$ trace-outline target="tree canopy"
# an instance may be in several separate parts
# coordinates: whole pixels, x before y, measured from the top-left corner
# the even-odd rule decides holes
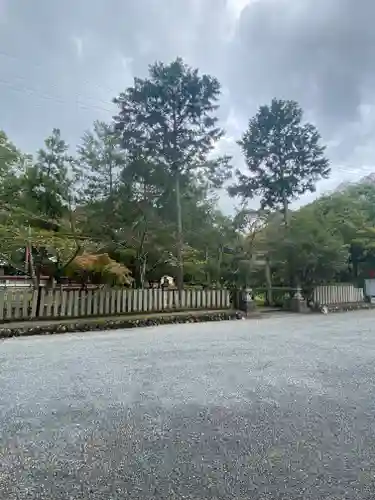
[[[325,148],[320,142],[321,138],[314,125],[302,122],[303,114],[302,110],[296,102],[273,99],[270,105],[261,106],[256,114],[249,122],[248,128],[239,142],[248,168],[248,173],[236,170],[237,183],[229,188],[230,195],[239,196],[244,200],[251,199],[256,196],[260,196],[261,208],[275,209],[282,208],[286,223],[288,206],[296,198],[308,191],[314,191],[316,183],[320,178],[327,178],[330,172],[328,159],[324,156]]]
[[[264,286],[266,282],[265,263],[275,285],[286,285],[291,275],[305,287],[335,280],[361,280],[375,268],[375,185],[370,179],[338,190],[296,210],[290,209],[290,204],[307,191],[314,191],[317,182],[329,175],[330,168],[324,145],[316,126],[304,121],[302,109],[292,100],[273,99],[270,105],[261,106],[238,142],[248,170],[237,172],[229,191],[232,196],[239,197],[242,203],[233,214],[224,214],[218,207],[219,188],[226,186],[232,175],[231,157],[217,154],[219,142],[225,135],[218,118],[221,87],[217,79],[185,64],[181,57],[169,63],[157,62],[149,67],[148,77],[134,79],[133,85],[120,92],[115,99],[117,114],[109,122],[95,121],[74,146],[66,142],[57,126],[35,154],[24,154],[4,133],[0,131],[0,258],[8,273],[29,273],[36,283],[43,274],[58,282],[66,277],[82,282],[142,286],[167,274],[186,284],[205,286]]]
[[[215,187],[220,187],[230,174],[229,157],[209,157],[215,145],[224,136],[224,131],[217,125],[218,119],[215,113],[220,92],[220,84],[218,80],[186,65],[180,57],[169,64],[158,62],[150,66],[148,79],[135,78],[134,84],[119,95],[114,101],[119,106],[119,113],[114,117],[115,129],[120,135],[121,144],[131,158],[152,169],[164,169],[175,192],[176,234],[176,260],[178,267],[178,282],[180,288],[183,284],[183,260],[182,256],[184,247],[182,201],[187,182],[206,185],[211,184]]]

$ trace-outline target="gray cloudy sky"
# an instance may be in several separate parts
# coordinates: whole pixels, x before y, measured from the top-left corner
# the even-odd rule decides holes
[[[375,16],[375,0],[46,0],[0,0],[0,77],[1,127],[23,149],[33,153],[54,127],[59,127],[67,141],[74,147],[85,129],[89,128],[94,119],[109,119],[114,111],[111,99],[132,82],[132,77],[145,75],[148,65],[157,59],[167,61],[181,55],[189,64],[216,75],[223,84],[221,116],[228,135],[219,148],[234,154],[236,163],[242,163],[235,141],[258,106],[269,101],[273,96],[298,100],[306,111],[306,116],[316,123],[328,145],[333,168],[331,180],[320,183],[318,191],[325,191],[346,180],[353,180],[375,170],[375,31],[373,27]],[[223,197],[222,205],[229,209],[232,202]]]

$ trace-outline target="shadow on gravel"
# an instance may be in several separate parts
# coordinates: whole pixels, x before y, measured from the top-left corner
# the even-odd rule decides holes
[[[284,394],[282,407],[271,398],[261,400],[256,393],[249,393],[247,402],[227,407],[201,407],[189,404],[177,407],[167,404],[160,406],[141,400],[130,408],[114,406],[102,412],[96,411],[96,419],[83,432],[79,425],[86,416],[61,409],[55,415],[39,419],[39,429],[33,442],[23,440],[21,427],[14,438],[2,443],[0,498],[17,499],[35,498],[46,499],[166,499],[281,499],[285,500],[306,499],[371,499],[375,490],[375,438],[372,428],[373,416],[369,414],[358,419],[356,407],[343,408],[323,396],[308,398],[293,387],[290,394]],[[18,429],[14,427],[6,429],[8,436]],[[87,408],[87,419],[92,415],[93,408]]]

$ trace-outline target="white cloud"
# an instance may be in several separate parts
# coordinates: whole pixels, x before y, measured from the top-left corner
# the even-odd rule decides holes
[[[243,10],[249,5],[251,1],[255,1],[253,0],[227,0],[226,5],[229,12],[237,21],[239,19]]]
[[[7,17],[7,4],[6,0],[0,0],[0,22],[5,22]]]
[[[244,9],[249,5],[252,0],[226,0],[226,9],[228,16],[227,22],[228,26],[226,33],[225,38],[229,40],[232,39],[236,32],[236,26],[239,20]]]
[[[80,59],[83,57],[84,45],[84,41],[82,37],[76,36],[72,36],[71,38],[76,54],[77,58]]]

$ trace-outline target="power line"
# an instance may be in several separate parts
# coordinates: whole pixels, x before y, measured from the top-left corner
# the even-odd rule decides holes
[[[40,92],[33,88],[23,87],[17,86],[6,80],[0,79],[0,84],[9,88],[13,91],[17,92],[26,93],[30,95],[35,95],[40,98],[46,100],[55,102],[64,105],[65,105],[69,102],[67,100],[60,97],[53,96],[45,93]],[[103,111],[111,115],[114,111],[104,107],[95,105],[89,105],[77,100],[71,103],[75,105],[79,108],[86,110],[97,109],[95,110]]]
[[[100,85],[96,83],[91,80],[80,79],[80,82],[88,85],[96,87],[96,88],[105,92],[109,94],[113,94],[117,95],[119,91],[113,91],[110,89]],[[8,59],[12,59],[18,61],[20,60],[20,57],[0,50],[0,56]],[[45,67],[39,63],[33,62],[32,65],[33,67],[41,69],[41,70],[45,70]],[[104,104],[113,104],[112,101],[105,101],[95,98],[91,98],[103,103]],[[21,77],[17,76],[16,78],[21,79],[26,79],[25,77]],[[52,84],[53,87],[56,87],[56,85]],[[30,63],[28,60],[28,66]]]

